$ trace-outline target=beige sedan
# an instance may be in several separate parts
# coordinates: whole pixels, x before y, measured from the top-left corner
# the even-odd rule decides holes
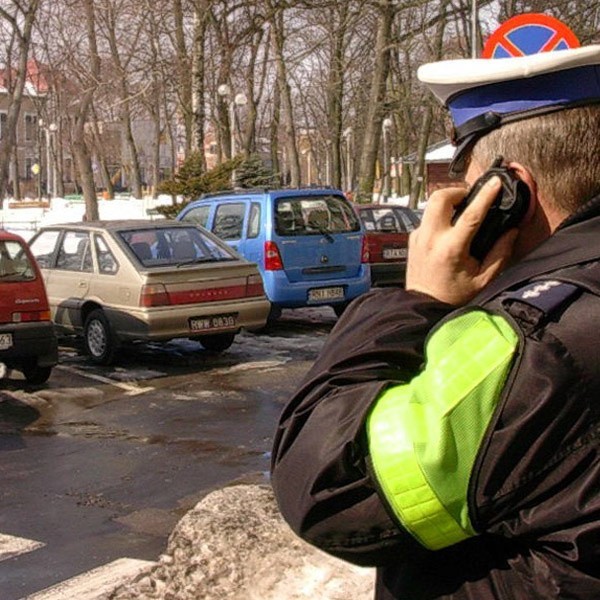
[[[258,329],[264,326],[270,309],[256,265],[239,256],[210,232],[186,223],[163,220],[159,221],[111,221],[64,224],[44,227],[29,242],[44,276],[54,323],[59,333],[83,335],[86,351],[97,364],[111,364],[120,344],[137,341],[165,341],[181,337],[198,340],[206,350],[221,352],[230,347],[241,328]]]

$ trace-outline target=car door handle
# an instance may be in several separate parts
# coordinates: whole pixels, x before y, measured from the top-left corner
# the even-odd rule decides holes
[[[81,281],[78,283],[78,287],[81,288],[86,288],[88,285],[88,283],[84,281]]]

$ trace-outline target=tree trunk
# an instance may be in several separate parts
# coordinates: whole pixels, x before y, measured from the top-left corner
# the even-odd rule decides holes
[[[19,172],[19,167],[18,154],[16,151],[16,146],[13,149],[13,155],[9,167],[9,180],[12,184],[12,190],[10,190],[15,200],[21,200],[22,197],[21,192],[21,188],[18,174]],[[0,206],[1,209],[1,203]]]
[[[148,109],[152,123],[153,131],[151,149],[151,165],[150,184],[151,188],[150,192],[153,199],[158,198],[158,187],[160,180],[160,175],[161,143],[163,136],[163,130],[161,126],[161,118],[162,104],[164,97],[164,90],[162,84],[159,66],[160,60],[158,27],[154,18],[148,20],[150,31],[149,48],[152,58],[151,62],[154,67],[152,70],[152,85],[148,101]],[[164,138],[167,139],[168,117],[165,110],[165,131]]]
[[[390,0],[381,6],[377,32],[374,69],[371,83],[369,104],[364,136],[364,141],[360,158],[358,182],[359,194],[370,200],[373,194],[377,159],[382,128],[382,124],[386,110],[384,105],[388,76],[390,68],[390,47],[392,35],[392,26],[396,10],[394,1]]]
[[[217,41],[218,48],[217,73],[215,80],[217,86],[215,102],[217,142],[218,150],[218,161],[219,165],[224,159],[232,159],[236,149],[232,146],[232,133],[233,121],[231,113],[231,109],[236,92],[232,76],[232,64],[235,47],[230,38],[229,25],[227,18],[221,18],[210,11],[211,24]]]
[[[410,208],[416,208],[424,190],[423,184],[424,184],[425,158],[431,126],[433,112],[431,106],[428,106],[425,111],[421,127],[415,165],[410,193],[409,204]]]
[[[273,112],[269,130],[270,140],[270,153],[273,172],[279,174],[279,181],[282,186],[285,182],[285,178],[286,174],[282,172],[282,166],[279,159],[279,132],[281,108],[280,95],[278,86],[275,86],[273,93],[272,112]]]
[[[185,149],[184,147],[185,156],[189,156],[192,147],[193,133],[193,115],[191,110],[192,104],[192,79],[190,76],[190,62],[187,51],[183,6],[181,0],[172,0],[173,12],[175,27],[175,44],[177,60],[178,76],[178,104],[185,131]]]
[[[88,86],[75,109],[73,135],[73,151],[80,178],[85,204],[85,215],[87,220],[95,220],[99,219],[98,206],[90,152],[85,137],[85,125],[91,109],[97,83],[100,79],[100,60],[97,45],[94,0],[82,0],[84,11],[88,45],[88,57],[90,68]]]
[[[277,9],[275,11],[271,22],[273,29],[272,39],[277,69],[277,83],[280,95],[285,138],[284,142],[286,151],[287,167],[289,170],[289,183],[290,187],[299,187],[301,182],[301,175],[299,157],[296,142],[296,136],[293,107],[290,87],[287,78],[287,71],[283,52],[285,36],[284,32],[283,9]]]
[[[194,8],[194,33],[192,59],[192,90],[193,134],[192,145],[193,151],[199,153],[204,168],[206,168],[205,147],[204,149],[205,137],[204,133],[206,117],[204,98],[205,92],[205,40],[208,21],[208,8],[205,1],[198,1]]]
[[[143,198],[142,190],[141,173],[138,152],[133,133],[131,103],[127,70],[121,58],[116,28],[117,24],[117,17],[109,7],[107,11],[106,24],[108,28],[108,37],[112,59],[117,72],[121,100],[120,119],[122,126],[122,134],[127,152],[127,170],[130,176],[129,184],[134,198]]]
[[[409,201],[409,205],[414,208],[418,205],[419,199],[427,193],[424,187],[425,157],[432,123],[433,111],[430,101],[425,111],[421,128],[415,166],[415,170],[413,176]],[[436,33],[434,43],[435,60],[440,60],[442,53],[444,32],[447,21],[447,7],[450,0],[444,0],[440,7],[440,18],[437,25]]]
[[[93,152],[96,156],[99,164],[99,170],[102,182],[102,185],[105,189],[105,197],[110,199],[114,198],[114,187],[108,166],[105,154],[102,150],[102,139],[98,117],[94,106],[92,105],[90,111],[91,117],[91,135],[92,139],[91,146],[93,148]]]
[[[19,53],[14,86],[4,82],[4,86],[9,89],[9,103],[7,114],[5,134],[0,144],[0,210],[3,206],[4,198],[6,194],[7,184],[10,174],[10,164],[17,141],[16,135],[27,74],[27,69],[32,29],[39,6],[39,0],[32,0],[28,8],[16,16],[11,15],[4,9],[0,7],[0,18],[8,22],[12,30],[12,34],[16,39]],[[5,70],[10,82],[10,63]],[[22,31],[19,29],[22,20]]]
[[[341,151],[342,137],[342,117],[344,86],[344,56],[345,40],[349,7],[348,3],[344,2],[337,7],[337,17],[334,21],[334,28],[332,33],[328,79],[327,100],[327,117],[329,138],[326,142],[326,151],[331,153],[327,160],[330,160],[330,179],[328,183],[337,188],[342,188],[342,155]]]
[[[133,135],[131,115],[129,101],[125,101],[123,109],[123,115],[121,120],[123,124],[123,133],[127,150],[128,148],[129,160],[130,185],[133,198],[141,199],[143,195],[142,189],[141,172],[137,147]]]
[[[245,114],[245,124],[242,144],[244,155],[247,156],[256,152],[256,139],[257,105],[257,99],[255,96],[255,86],[260,90],[264,89],[266,76],[263,68],[263,75],[260,86],[256,86],[256,69],[258,53],[263,36],[263,32],[260,28],[253,36],[251,48],[249,54],[249,62],[247,70],[246,83],[246,92],[247,102]]]

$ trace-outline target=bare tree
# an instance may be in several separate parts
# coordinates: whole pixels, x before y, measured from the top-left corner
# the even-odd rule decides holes
[[[343,187],[342,176],[342,156],[345,90],[348,73],[351,67],[347,52],[348,46],[351,42],[351,33],[356,21],[362,13],[350,2],[334,3],[331,8],[321,11],[326,37],[322,45],[327,54],[326,59],[325,111],[327,124],[326,135],[323,140],[324,148],[324,157],[329,177],[328,183],[338,188]]]
[[[173,43],[176,58],[175,63],[175,67],[178,83],[176,90],[181,117],[184,125],[185,136],[184,143],[185,154],[188,155],[192,148],[193,130],[192,95],[191,60],[188,51],[188,43],[186,39],[185,28],[185,13],[184,6],[187,4],[180,0],[170,0],[172,3],[173,19],[174,25],[172,31],[174,39]]]
[[[6,66],[4,77],[4,86],[8,90],[9,100],[6,122],[2,130],[2,138],[0,142],[0,208],[2,208],[8,180],[10,163],[16,143],[16,134],[28,71],[27,67],[32,31],[39,6],[41,0],[31,0],[27,2],[20,2],[14,1],[8,2],[6,7],[0,5],[0,18],[3,28],[8,29],[8,43],[4,51]],[[15,185],[17,176],[15,173]]]
[[[284,9],[274,0],[265,0],[268,12],[270,25],[272,30],[271,39],[277,71],[277,83],[279,91],[279,97],[281,104],[281,115],[284,131],[284,140],[286,156],[285,165],[289,172],[289,186],[294,187],[300,186],[301,180],[300,164],[296,138],[296,129],[291,91],[288,76],[284,52],[285,38],[285,30]]]
[[[244,7],[244,20],[248,25],[244,32],[246,41],[240,69],[244,74],[245,94],[247,101],[245,109],[245,125],[243,133],[242,148],[245,155],[256,153],[258,149],[257,141],[258,115],[258,108],[262,101],[274,88],[270,79],[271,72],[269,63],[270,51],[270,31],[265,28],[264,15],[258,6],[249,4]]]
[[[73,151],[77,165],[85,202],[85,215],[88,220],[95,220],[99,217],[97,200],[91,156],[88,143],[86,139],[86,124],[91,113],[94,95],[100,83],[101,63],[98,51],[94,0],[76,0],[74,8],[81,8],[84,16],[88,70],[80,71],[79,77],[82,88],[80,97],[75,100],[72,124]]]
[[[392,32],[392,27],[398,8],[395,0],[381,0],[376,7],[379,13],[373,70],[363,143],[359,169],[358,186],[359,194],[370,197],[374,187],[376,164],[381,135],[382,123],[386,115],[387,110],[384,104],[390,67]]]
[[[584,44],[599,40],[600,2],[577,0],[478,0],[480,18],[473,24],[470,0],[172,0],[63,0],[54,2],[3,0],[0,4],[0,52],[4,54],[10,103],[0,145],[0,193],[5,191],[14,147],[19,104],[27,77],[27,55],[42,59],[50,88],[48,100],[36,103],[39,118],[56,125],[50,157],[55,170],[62,170],[63,152],[76,158],[78,180],[88,202],[95,202],[93,163],[108,192],[116,176],[114,162],[125,163],[133,195],[140,196],[144,166],[155,194],[161,167],[161,152],[168,143],[172,168],[193,149],[203,154],[213,133],[219,160],[238,151],[247,155],[258,150],[270,156],[274,170],[285,173],[285,184],[300,186],[311,168],[310,180],[331,183],[341,188],[350,180],[357,181],[360,194],[370,196],[377,185],[376,177],[390,178],[390,159],[416,155],[414,166],[395,178],[396,194],[412,190],[411,203],[420,195],[424,151],[430,143],[445,139],[441,109],[431,103],[415,77],[417,64],[438,58],[472,55],[473,26],[477,27],[477,51],[498,22],[520,12],[545,10],[571,25]],[[119,155],[107,132],[120,122],[127,150]],[[243,91],[248,103],[237,112],[231,100]],[[393,123],[382,145],[382,122],[388,117]],[[221,84],[229,85],[230,95],[225,98],[217,93]],[[138,136],[142,121],[147,131],[143,143]],[[55,191],[62,192],[60,176]]]
[[[134,66],[133,61],[139,51],[138,46],[144,26],[144,20],[140,18],[135,2],[129,2],[122,0],[104,0],[96,9],[99,29],[105,37],[110,51],[112,80],[116,82],[118,93],[118,114],[127,153],[123,162],[127,173],[133,196],[137,198],[142,198],[142,183],[138,150],[134,136],[132,123],[133,117],[132,112],[133,92],[130,80]],[[142,81],[140,85],[145,86],[148,82]]]
[[[202,161],[205,165],[205,154],[204,150],[206,118],[205,101],[205,49],[207,29],[210,19],[210,0],[195,0],[194,11],[193,43],[192,60],[192,108],[193,118],[192,141],[191,145],[194,151],[199,153]]]

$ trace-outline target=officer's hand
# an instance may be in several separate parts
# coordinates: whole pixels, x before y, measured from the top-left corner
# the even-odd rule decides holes
[[[431,195],[420,226],[410,235],[406,281],[406,289],[427,294],[441,301],[457,306],[463,306],[488,284],[504,267],[510,258],[518,231],[514,229],[507,232],[499,239],[481,263],[468,253],[471,242],[501,187],[500,179],[494,176],[481,189],[474,200],[461,215],[453,226],[451,221],[455,206],[465,197],[465,191],[460,188],[449,188],[436,191]]]

